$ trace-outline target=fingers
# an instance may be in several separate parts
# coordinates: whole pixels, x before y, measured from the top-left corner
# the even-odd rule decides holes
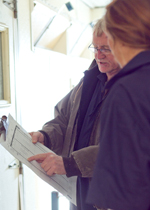
[[[52,176],[54,174],[59,174],[61,175],[66,174],[65,168],[64,166],[63,159],[62,157],[52,153],[51,153],[49,154],[48,154],[46,159],[42,162],[41,167],[46,171],[47,175]]]
[[[41,165],[41,167],[45,170],[46,169],[47,171],[48,165],[53,164],[54,164],[55,158],[56,155],[52,154],[54,153],[46,153],[46,157],[43,161]]]
[[[33,156],[29,157],[27,160],[30,162],[34,160],[38,161],[37,162],[41,161],[39,162],[43,162],[43,161],[46,157],[46,153],[42,154],[40,154]]]
[[[39,139],[37,132],[32,132],[28,134],[30,134],[31,135],[32,139],[32,143],[34,143],[34,144],[38,142],[38,137]]]
[[[35,160],[39,163],[41,163],[41,166],[47,174],[47,175],[52,176],[54,174],[66,174],[66,172],[64,166],[63,159],[62,157],[50,152],[50,153],[39,154],[31,157],[27,159],[29,160],[27,161],[31,161]]]
[[[46,172],[47,172],[47,175],[52,176],[52,175],[57,174],[56,169],[56,167],[52,166],[54,167],[49,168]]]
[[[40,132],[30,132],[29,134],[31,135],[32,139],[32,143],[35,144],[38,142],[42,143],[44,146],[44,135]]]
[[[29,157],[27,160],[30,162],[34,160],[38,162],[38,163],[42,163],[41,166],[47,174],[47,175],[52,176],[54,173],[55,167],[52,162],[54,161],[52,161],[53,157],[53,153],[43,153],[45,154],[40,154],[33,156]]]

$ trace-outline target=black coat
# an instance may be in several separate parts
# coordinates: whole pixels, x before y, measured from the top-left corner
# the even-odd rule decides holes
[[[87,201],[94,204],[100,208],[108,208],[116,210],[150,210],[150,51],[143,51],[135,57],[115,76],[108,83],[105,88],[109,90],[102,108],[101,117],[101,125],[100,148],[96,166],[90,189],[88,196]]]

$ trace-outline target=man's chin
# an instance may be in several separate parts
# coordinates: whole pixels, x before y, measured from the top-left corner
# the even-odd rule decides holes
[[[102,73],[106,73],[110,71],[109,69],[100,67],[98,66],[99,67],[99,71]]]
[[[109,66],[108,64],[98,64],[98,69],[99,67],[100,72],[105,73],[109,71],[110,71]]]

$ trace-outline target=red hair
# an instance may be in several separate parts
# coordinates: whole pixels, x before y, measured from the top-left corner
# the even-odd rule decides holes
[[[114,0],[113,2],[109,4],[106,8],[105,21],[105,25],[106,29],[111,35],[114,39],[118,39],[119,40],[128,46],[136,48],[150,49],[150,0]]]

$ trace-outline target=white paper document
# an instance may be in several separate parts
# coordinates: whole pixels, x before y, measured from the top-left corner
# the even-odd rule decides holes
[[[76,205],[76,177],[67,178],[65,175],[58,175],[48,176],[44,170],[41,167],[39,163],[35,161],[30,162],[26,159],[34,155],[39,154],[45,153],[52,152],[52,151],[40,143],[33,144],[31,140],[31,136],[15,121],[11,115],[9,115],[8,118],[8,126],[6,132],[6,137],[5,139],[5,134],[2,134],[0,140],[1,145],[8,151],[16,158],[27,166],[38,175],[38,176],[49,184],[62,194],[74,204]]]

